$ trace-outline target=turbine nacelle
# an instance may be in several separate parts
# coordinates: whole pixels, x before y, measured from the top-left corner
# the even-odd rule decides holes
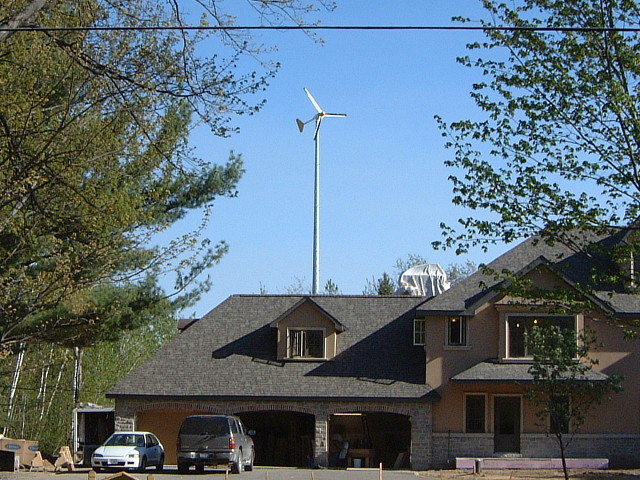
[[[316,122],[316,126],[314,134],[314,140],[317,139],[321,122],[324,117],[346,117],[346,114],[332,113],[328,113],[323,110],[308,89],[304,88],[304,89],[317,112],[319,112],[309,120],[305,122],[300,119],[295,119],[299,130],[302,133],[304,129],[305,125],[315,120]]]

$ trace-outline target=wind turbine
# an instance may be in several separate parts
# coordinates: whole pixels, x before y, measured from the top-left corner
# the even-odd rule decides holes
[[[295,119],[301,134],[303,132],[305,125],[315,120],[315,129],[313,138],[315,142],[315,173],[314,196],[314,230],[313,253],[313,270],[312,293],[315,295],[319,293],[319,215],[320,203],[319,192],[320,170],[320,154],[319,131],[322,120],[326,117],[346,117],[346,114],[328,113],[323,110],[307,88],[303,88],[317,112],[311,119],[305,122],[299,119]]]

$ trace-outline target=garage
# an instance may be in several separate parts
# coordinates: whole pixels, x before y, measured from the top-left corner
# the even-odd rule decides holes
[[[262,466],[274,466],[307,467],[312,463],[314,456],[313,450],[315,430],[315,419],[313,415],[293,412],[269,411],[257,411],[259,412],[236,413],[242,420],[248,430],[254,430],[255,464]]]
[[[411,420],[409,416],[392,413],[368,412],[350,413],[346,412],[332,415],[329,422],[329,467],[375,467],[382,463],[385,469],[409,468],[410,464],[411,430]]]
[[[181,425],[183,421],[187,416],[195,414],[204,414],[208,413],[197,409],[190,410],[155,409],[151,410],[146,410],[138,413],[137,426],[138,430],[153,432],[158,438],[163,445],[165,450],[165,465],[176,465],[176,449],[178,433]]]

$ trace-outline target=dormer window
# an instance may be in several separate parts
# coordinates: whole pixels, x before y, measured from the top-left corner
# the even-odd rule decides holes
[[[325,358],[325,333],[324,329],[308,329],[288,329],[288,358],[313,359],[320,359]]]
[[[277,329],[277,354],[277,360],[282,361],[330,361],[336,357],[338,349],[338,335],[346,329],[340,321],[324,309],[314,300],[308,297],[303,297],[288,310],[270,323],[271,327]]]

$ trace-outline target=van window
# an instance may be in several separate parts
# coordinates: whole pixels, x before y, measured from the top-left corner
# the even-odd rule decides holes
[[[187,417],[183,423],[180,432],[181,434],[194,435],[224,435],[229,433],[229,427],[227,418],[223,417]]]

